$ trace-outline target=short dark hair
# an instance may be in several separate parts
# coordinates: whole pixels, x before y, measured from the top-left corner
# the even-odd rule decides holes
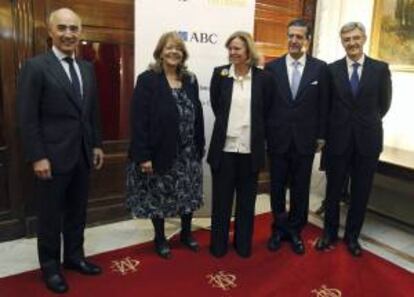
[[[302,27],[306,27],[307,31],[306,32],[306,38],[309,39],[311,38],[312,34],[312,29],[308,21],[305,20],[300,18],[301,19],[295,19],[289,22],[287,26],[288,29],[293,26]]]

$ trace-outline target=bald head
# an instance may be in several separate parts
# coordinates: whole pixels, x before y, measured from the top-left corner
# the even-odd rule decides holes
[[[61,8],[51,12],[49,16],[48,22],[49,28],[52,24],[56,24],[59,20],[69,18],[73,18],[78,24],[80,28],[81,26],[81,20],[78,14],[77,14],[72,10],[68,8]]]
[[[48,25],[49,27],[49,35],[52,39],[53,45],[59,50],[63,53],[69,56],[73,55],[79,42],[81,31],[81,19],[75,12],[70,9],[66,8],[62,8],[52,12],[49,17]]]

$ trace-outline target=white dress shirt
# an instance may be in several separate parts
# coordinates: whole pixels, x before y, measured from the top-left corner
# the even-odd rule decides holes
[[[353,67],[352,65],[356,62],[360,65],[357,70],[359,79],[361,79],[362,72],[363,68],[363,66],[365,59],[365,55],[361,55],[363,56],[357,61],[355,61],[351,60],[347,55],[346,58],[348,73],[348,77],[350,80],[353,72]]]
[[[71,74],[70,76],[69,64],[65,61],[63,59],[69,56],[67,55],[62,52],[57,48],[54,46],[53,45],[52,50],[53,52],[58,59],[62,66],[70,81],[72,81]],[[79,81],[81,90],[81,94],[83,97],[83,83],[81,74],[79,66],[76,61],[74,53],[72,56],[70,56],[74,61],[74,67],[76,72],[78,76]]]
[[[297,68],[301,75],[302,77],[306,61],[306,54],[304,54],[297,60],[296,60],[288,54],[286,56],[286,64],[288,77],[290,86],[291,86],[292,82],[292,73],[294,68],[293,63],[298,60],[298,64]]]
[[[251,104],[252,72],[251,68],[245,76],[236,76],[235,72],[234,65],[231,65],[229,71],[229,77],[233,79],[233,83],[231,103],[228,121],[226,142],[223,150],[226,152],[231,152],[247,154],[251,152],[250,144],[251,138]]]

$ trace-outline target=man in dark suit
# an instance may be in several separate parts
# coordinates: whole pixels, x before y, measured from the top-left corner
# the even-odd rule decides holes
[[[329,65],[331,80],[331,95],[332,101],[329,119],[329,127],[327,139],[327,173],[328,177],[324,233],[317,243],[316,247],[319,251],[327,249],[337,240],[339,223],[339,204],[342,186],[348,172],[350,173],[351,191],[350,204],[347,217],[344,240],[350,253],[355,256],[360,256],[362,251],[358,239],[362,226],[366,209],[379,156],[382,150],[383,138],[382,119],[390,107],[392,90],[390,72],[387,64],[370,58],[364,54],[363,49],[366,39],[365,29],[362,23],[352,22],[342,26],[340,33],[341,41],[346,53],[346,57]]]
[[[273,75],[275,84],[277,88],[267,123],[268,147],[270,160],[271,186],[271,203],[274,220],[272,227],[272,233],[268,243],[269,250],[274,251],[278,250],[282,239],[290,239],[293,252],[301,255],[306,251],[300,234],[307,221],[310,183],[312,167],[315,152],[319,152],[325,143],[326,117],[329,97],[328,90],[328,72],[326,63],[306,54],[306,50],[311,38],[311,32],[309,26],[304,20],[298,19],[288,23],[288,53],[282,57],[268,63],[265,69]],[[290,207],[288,212],[284,211],[285,196],[287,185],[289,185],[290,193]]]
[[[49,34],[54,45],[51,51],[28,60],[21,71],[18,92],[20,126],[25,153],[28,160],[32,165],[36,180],[35,188],[39,206],[37,235],[38,239],[38,255],[43,277],[47,287],[54,292],[63,293],[69,289],[60,269],[61,255],[61,233],[63,236],[64,256],[64,267],[89,275],[99,274],[101,270],[98,266],[86,261],[83,248],[85,222],[88,193],[88,181],[91,166],[100,169],[103,163],[103,155],[98,115],[98,98],[93,65],[75,58],[75,50],[79,41],[81,30],[81,21],[78,15],[71,10],[63,8],[50,13],[49,22]]]

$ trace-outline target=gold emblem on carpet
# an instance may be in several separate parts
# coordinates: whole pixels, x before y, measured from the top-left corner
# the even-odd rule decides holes
[[[322,285],[320,289],[315,289],[310,292],[314,294],[315,294],[316,297],[341,297],[342,295],[341,291],[339,289],[333,288],[329,288],[325,285]]]
[[[130,257],[126,257],[120,260],[113,260],[112,263],[111,267],[112,271],[120,274],[124,276],[131,273],[135,273],[138,269],[137,270],[138,265],[139,267],[140,261],[133,259]]]
[[[218,272],[211,274],[210,274],[206,276],[208,279],[208,283],[214,288],[219,288],[225,291],[232,289],[237,287],[236,281],[237,277],[233,274],[223,271],[218,271]]]

